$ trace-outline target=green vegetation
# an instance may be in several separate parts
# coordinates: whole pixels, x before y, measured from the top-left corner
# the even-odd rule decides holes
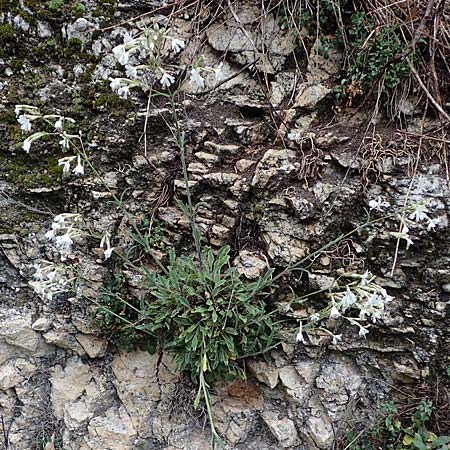
[[[421,399],[415,410],[413,415],[406,420],[400,418],[396,405],[391,401],[382,406],[382,411],[383,415],[382,419],[368,430],[361,433],[350,433],[347,437],[347,443],[345,448],[349,450],[376,450],[381,448],[384,450],[448,450],[448,443],[450,443],[450,436],[442,435],[438,436],[426,428],[433,411],[433,403],[427,399]]]
[[[132,328],[138,333],[133,336],[141,340],[145,335],[146,347],[154,351],[159,343],[174,355],[179,371],[189,372],[194,381],[203,372],[207,380],[219,379],[232,379],[238,375],[245,376],[239,364],[244,357],[263,353],[278,343],[278,327],[267,312],[265,304],[262,300],[271,281],[272,270],[253,283],[244,282],[235,267],[230,267],[229,246],[224,246],[216,255],[206,246],[198,260],[193,256],[177,256],[172,248],[169,254],[169,263],[163,274],[147,271],[145,286],[146,296],[138,302],[131,300],[120,275],[116,275],[114,281],[100,298],[96,325],[116,328],[114,334],[120,335],[124,330],[128,333]],[[131,322],[137,318],[132,327],[126,321]]]
[[[47,3],[47,7],[50,11],[54,12],[58,12],[63,8],[65,4],[65,0],[49,0]]]
[[[406,58],[399,55],[406,55],[414,29],[409,31],[406,21],[401,17],[402,11],[394,6],[376,11],[376,5],[369,0],[365,2],[360,1],[352,2],[345,0],[319,0],[312,2],[305,0],[298,2],[285,0],[280,4],[279,21],[282,26],[291,30],[296,41],[299,51],[308,53],[317,39],[317,53],[327,59],[331,50],[343,51],[344,56],[338,79],[339,85],[336,90],[336,98],[339,103],[351,106],[356,100],[369,96],[376,98],[381,94],[387,97],[392,95],[401,82],[410,76],[411,71]],[[410,60],[419,68],[421,41],[411,50]]]
[[[278,325],[274,322],[263,299],[272,281],[272,270],[251,283],[243,281],[236,268],[230,266],[229,246],[224,246],[216,254],[208,247],[203,248],[198,256],[177,256],[173,248],[169,253],[169,263],[160,274],[146,269],[145,294],[138,302],[129,299],[121,277],[116,275],[113,285],[98,299],[97,325],[106,326],[127,346],[132,346],[138,340],[150,351],[155,351],[157,347],[162,347],[174,356],[179,371],[188,373],[199,386],[198,394],[193,406],[198,407],[201,398],[205,402],[209,414],[213,442],[222,442],[215,430],[210,408],[208,383],[216,379],[231,380],[238,375],[246,377],[240,363],[246,357],[263,354],[280,342]]]
[[[341,85],[337,92],[337,98],[347,102],[360,93],[371,93],[378,94],[379,88],[384,93],[388,94],[400,84],[401,80],[409,76],[410,70],[407,63],[404,59],[391,64],[387,63],[407,49],[406,45],[402,40],[397,26],[386,27],[378,29],[376,24],[365,13],[359,12],[351,16],[348,30],[349,42],[349,63],[343,68],[340,80]]]
[[[72,6],[72,7],[70,11],[71,16],[76,17],[81,17],[85,14],[86,10],[85,6],[82,3],[78,2]]]
[[[0,24],[0,43],[3,43],[11,41],[15,38],[16,33],[13,26],[10,23]]]

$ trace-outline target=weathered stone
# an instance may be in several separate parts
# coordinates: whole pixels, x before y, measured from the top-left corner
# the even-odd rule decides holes
[[[249,370],[257,379],[259,381],[267,385],[272,389],[275,388],[278,383],[278,369],[270,366],[266,363],[262,361],[254,360],[248,360],[248,366]]]
[[[225,22],[221,24],[214,24],[207,29],[208,42],[216,51],[228,51],[238,63],[245,64],[256,61],[256,66],[266,73],[273,73],[281,67],[287,55],[291,54],[295,47],[292,35],[288,32],[280,29],[278,20],[271,14],[261,15],[260,9],[252,5],[246,4],[236,10],[235,15],[228,13]],[[259,23],[265,30],[263,37],[251,28],[253,23]],[[235,17],[238,17],[239,23],[237,23]]]
[[[332,47],[327,51],[327,55],[325,57],[320,50],[321,42],[321,36],[315,42],[310,52],[309,58],[309,62],[306,76],[308,81],[316,83],[317,82],[326,81],[331,79],[337,75],[340,69],[343,56],[336,48]]]
[[[249,279],[255,279],[259,277],[264,271],[268,269],[268,262],[260,257],[257,253],[254,253],[247,250],[242,250],[239,254],[234,263],[239,273],[242,274]]]
[[[236,170],[241,173],[245,172],[256,164],[256,161],[246,159],[242,159],[236,162]]]
[[[12,359],[5,363],[0,366],[0,390],[6,390],[16,386],[24,381],[26,377],[28,377],[36,370],[36,366],[30,362],[25,359],[20,358],[14,360]]]
[[[17,317],[0,323],[0,336],[4,337],[5,341],[9,344],[27,351],[33,352],[37,350],[39,343],[39,335],[31,327],[29,319]]]
[[[35,331],[41,331],[45,332],[49,330],[51,328],[52,322],[48,318],[42,317],[38,319],[32,324],[32,329]]]
[[[297,108],[312,109],[316,107],[320,101],[322,101],[332,90],[322,84],[304,83],[299,86],[297,95],[295,100],[294,107]]]
[[[151,431],[149,421],[150,416],[154,413],[156,406],[156,402],[160,400],[161,396],[161,388],[158,381],[158,354],[150,355],[149,353],[141,351],[127,352],[122,351],[116,355],[111,366],[115,377],[114,383],[116,387],[118,395],[129,414],[134,428],[141,436],[146,437],[150,435]]]
[[[203,152],[198,152],[194,154],[197,158],[206,163],[211,165],[220,163],[221,159],[220,156],[211,153]]]
[[[276,411],[270,411],[268,410],[263,412],[262,418],[269,428],[271,432],[277,440],[279,444],[282,448],[286,448],[294,446],[298,443],[298,435],[295,426],[294,422],[290,419],[286,417],[282,417],[280,413]]]
[[[100,449],[117,450],[129,449],[133,448],[134,441],[137,434],[129,415],[124,407],[112,407],[102,416],[95,417],[89,422],[88,429],[89,435],[85,437],[86,444],[88,449],[96,450]]]
[[[295,165],[296,157],[295,151],[287,150],[280,150],[270,149],[272,150],[267,150],[263,157],[256,167],[255,173],[251,185],[260,188],[266,188],[271,180],[275,180],[278,182],[283,178],[297,170],[297,166]]]
[[[83,355],[86,353],[82,346],[78,342],[74,334],[68,332],[61,326],[57,326],[56,328],[52,329],[42,335],[44,339],[47,344],[54,345],[63,349],[71,350],[75,352],[79,355]]]
[[[93,375],[89,370],[89,366],[82,363],[80,359],[76,358],[70,358],[67,362],[64,368],[58,365],[51,370],[51,376],[50,380],[52,385],[52,400],[53,412],[58,419],[63,419],[64,407],[68,402],[72,402],[81,397]]]
[[[106,352],[108,345],[108,341],[104,338],[97,337],[92,335],[79,334],[76,338],[86,352],[90,358],[98,358],[104,356]]]
[[[211,185],[215,187],[226,186],[231,186],[240,178],[239,175],[232,173],[209,173],[203,176],[203,180],[207,181]]]

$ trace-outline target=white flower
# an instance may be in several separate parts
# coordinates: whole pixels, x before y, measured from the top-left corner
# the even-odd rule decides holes
[[[63,128],[63,121],[61,116],[54,124],[55,131],[56,130],[61,130],[62,132]]]
[[[110,240],[109,238],[110,236],[108,232],[105,232],[100,242],[100,248],[105,248],[104,252],[105,260],[110,258],[112,253],[114,251],[114,247],[110,247]]]
[[[363,325],[358,324],[359,326],[359,335],[360,337],[364,337],[365,339],[366,334],[370,333],[369,332],[369,329],[365,327],[361,326]]]
[[[28,117],[24,115],[20,115],[17,120],[21,125],[20,129],[26,132],[32,131],[31,130],[32,127],[31,122]]]
[[[357,298],[355,294],[352,292],[350,290],[347,285],[347,291],[342,299],[342,306],[346,309],[348,308],[357,302]]]
[[[222,62],[216,67],[218,68],[213,68],[213,69],[215,76],[215,80],[217,81],[221,81],[223,78],[223,62]]]
[[[136,78],[137,76],[137,68],[133,66],[129,65],[126,65],[125,70],[126,68],[126,76],[129,78]]]
[[[369,299],[367,305],[374,308],[383,308],[384,304],[383,299],[383,297],[377,294],[372,294]]]
[[[30,105],[15,105],[15,115],[17,116],[21,115],[22,111],[33,115],[34,116],[40,116],[40,113],[38,108]]]
[[[66,135],[62,135],[63,138],[59,141],[59,143],[63,149],[69,149],[70,145],[70,141]]]
[[[77,175],[84,175],[84,167],[81,162],[81,158],[79,154],[77,160],[77,164],[73,171],[74,174]]]
[[[28,139],[25,139],[22,146],[23,150],[27,153],[29,153],[31,146],[32,140]]]
[[[110,247],[109,234],[110,233],[106,232],[105,233],[102,238],[100,242],[100,248],[103,248],[105,245],[107,249],[108,248]]]
[[[125,48],[125,45],[119,45],[113,48],[113,52],[114,56],[121,65],[125,65],[128,63],[129,55]]]
[[[58,160],[58,164],[59,166],[63,166],[63,173],[68,173],[70,170],[70,165],[72,161],[77,157],[74,156],[72,157],[67,157],[61,158]],[[55,222],[58,223],[57,216],[55,218]]]
[[[84,72],[84,68],[81,64],[77,64],[73,69],[73,74],[74,72],[75,78],[76,78]]]
[[[332,339],[332,343],[333,345],[337,345],[338,341],[341,341],[342,339],[342,334],[338,334],[340,335],[333,335]]]
[[[440,220],[439,218],[430,219],[427,227],[427,231],[434,231],[435,227],[439,224],[440,224]]]
[[[380,291],[381,295],[383,298],[385,303],[388,303],[392,301],[395,297],[389,295],[385,289],[383,287]]]
[[[172,38],[171,46],[175,53],[179,53],[181,50],[185,48],[185,44],[184,41],[176,38]]]
[[[23,150],[28,153],[30,150],[32,142],[33,142],[38,139],[45,135],[47,135],[47,133],[43,132],[39,132],[32,134],[33,135],[27,137],[24,141],[22,145]]]
[[[110,258],[112,253],[114,250],[114,248],[113,247],[109,247],[104,250],[104,254],[105,260]]]
[[[425,205],[423,204],[418,204],[414,206],[414,210],[408,217],[413,220],[417,222],[419,222],[426,219],[430,219],[429,218],[426,213],[429,212]]]
[[[373,200],[369,201],[369,206],[370,210],[374,210],[383,211],[383,209],[387,208],[390,206],[389,202],[383,200],[383,198],[379,196],[376,200]]]
[[[311,314],[309,318],[311,322],[315,322],[319,321],[320,317],[321,316],[317,313],[312,313],[314,314]]]
[[[305,343],[305,341],[303,333],[303,325],[301,321],[300,324],[299,330],[296,336],[296,342],[299,343]]]
[[[120,89],[120,88],[122,85],[121,78],[113,78],[115,79],[110,79],[111,81],[110,85],[111,89],[115,92]]]
[[[360,279],[360,283],[359,283],[361,287],[363,287],[369,284],[371,277],[372,279],[372,275],[368,270],[362,275],[361,275]]]
[[[167,72],[163,70],[162,71],[162,76],[160,80],[160,84],[161,84],[163,88],[168,88],[172,84],[175,82],[175,78],[172,76]]]
[[[341,314],[340,313],[336,306],[337,305],[333,305],[331,309],[330,310],[329,316],[331,319],[335,319],[339,317],[340,317]]]
[[[390,232],[391,235],[399,239],[401,239],[405,240],[406,244],[406,249],[408,250],[411,245],[413,245],[413,242],[409,235],[407,233],[397,232]],[[403,231],[403,228],[402,229]]]
[[[293,130],[288,133],[287,138],[291,141],[299,143],[302,139],[302,133],[301,133],[297,130]]]
[[[48,272],[46,276],[49,281],[53,281],[55,278],[57,274],[57,272],[55,271],[50,271],[52,272]]]
[[[67,232],[64,235],[56,237],[56,246],[62,249],[69,250],[73,244],[73,241]]]
[[[128,85],[124,85],[118,89],[117,94],[120,98],[125,99],[127,99],[129,92],[130,87]]]
[[[123,43],[126,44],[127,44],[133,41],[133,39],[130,33],[126,32],[125,32],[123,36]]]
[[[55,238],[55,231],[56,230],[52,229],[48,231],[47,231],[44,236],[49,240],[54,240]]]
[[[200,74],[201,73],[201,69],[199,68],[193,68],[190,72],[190,82],[196,85],[200,88],[204,88],[204,84],[205,80]]]

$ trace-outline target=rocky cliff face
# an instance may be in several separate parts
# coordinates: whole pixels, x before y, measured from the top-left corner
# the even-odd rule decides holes
[[[271,266],[281,268],[364,222],[368,200],[382,196],[400,207],[407,201],[428,200],[439,222],[435,230],[417,232],[408,252],[387,234],[369,229],[351,236],[313,262],[308,275],[288,280],[298,291],[309,292],[332,285],[337,269],[362,273],[369,268],[394,298],[384,319],[373,326],[365,340],[348,328],[336,345],[320,333],[299,346],[293,337],[271,352],[268,358],[247,361],[248,380],[214,385],[213,401],[218,430],[232,449],[329,449],[339,436],[394,396],[391,387],[417,383],[448,364],[450,272],[448,156],[438,142],[418,136],[441,125],[421,117],[421,106],[405,99],[408,127],[399,128],[379,114],[371,127],[369,112],[333,111],[332,91],[342,55],[333,48],[323,57],[317,41],[309,46],[307,58],[297,65],[298,47],[289,30],[282,27],[276,14],[250,2],[214,14],[214,9],[189,7],[169,21],[174,34],[188,40],[195,22],[199,30],[181,57],[186,64],[199,45],[207,63],[223,60],[224,82],[218,86],[211,76],[202,90],[187,84],[177,110],[186,133],[188,172],[202,233],[213,247],[232,244],[236,266],[251,280]],[[205,416],[191,407],[196,388],[177,372],[169,355],[116,349],[89,324],[96,307],[82,296],[61,294],[45,302],[28,286],[36,261],[59,259],[44,237],[54,216],[63,212],[79,212],[93,236],[107,230],[123,251],[131,246],[127,217],[111,203],[111,192],[122,197],[125,207],[138,221],[153,220],[153,247],[163,254],[173,245],[182,250],[188,248],[189,224],[177,204],[185,195],[178,150],[164,121],[168,106],[160,99],[149,109],[145,154],[142,133],[147,108],[145,96],[137,93],[123,101],[109,89],[109,78],[120,75],[111,51],[127,30],[151,24],[171,11],[156,2],[117,3],[113,1],[46,2],[8,0],[0,4],[0,96],[1,100],[0,193],[0,406],[5,439],[13,450],[40,448],[55,435],[55,449],[209,449]],[[104,183],[88,167],[83,179],[65,175],[57,163],[61,151],[50,143],[41,141],[27,154],[21,149],[22,136],[14,115],[15,104],[37,105],[43,110],[73,117],[89,143],[89,154]],[[118,269],[116,258],[104,261],[97,242],[86,238],[68,257],[88,278],[80,288],[94,296]],[[138,275],[131,268],[123,273],[130,290],[140,289]]]

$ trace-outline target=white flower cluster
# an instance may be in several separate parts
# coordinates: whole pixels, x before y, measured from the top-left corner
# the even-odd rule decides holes
[[[38,120],[52,127],[54,132],[38,131],[27,137],[23,142],[22,147],[25,152],[29,153],[32,143],[37,140],[46,136],[56,136],[60,139],[59,144],[63,150],[69,149],[76,144],[73,143],[80,139],[80,135],[72,135],[67,133],[64,129],[66,123],[75,123],[75,119],[59,115],[43,115],[38,108],[30,105],[15,105],[15,113],[22,132],[30,132],[32,129],[32,123]],[[66,173],[70,172],[70,165],[75,159],[78,162],[72,172],[76,175],[84,175],[84,166],[83,166],[81,157],[79,154],[75,156],[65,157],[58,160],[58,165],[63,166],[63,172]]]
[[[66,213],[55,216],[50,230],[45,233],[45,237],[52,242],[54,242],[56,249],[60,251],[63,256],[70,251],[75,240],[79,239],[84,234],[79,227],[82,221],[81,215],[77,214]]]
[[[32,267],[36,270],[33,276],[34,280],[29,282],[29,284],[37,294],[41,296],[45,300],[51,301],[54,295],[67,291],[68,287],[73,280],[67,279],[66,268],[48,261],[42,261]]]
[[[125,68],[126,78],[111,78],[110,87],[115,92],[123,99],[127,99],[131,88],[135,87],[139,87],[144,90],[148,90],[152,88],[148,81],[150,78],[143,76],[150,73],[157,77],[162,88],[166,89],[175,83],[175,76],[169,71],[162,67],[161,60],[162,49],[169,43],[172,51],[176,54],[182,51],[185,47],[185,42],[179,38],[170,37],[168,29],[160,27],[156,23],[152,28],[146,29],[133,38],[129,33],[125,33],[123,43],[113,48],[112,52],[116,60]],[[190,82],[200,88],[204,88],[205,80],[203,73],[213,73],[216,81],[220,81],[223,77],[222,72],[223,63],[220,63],[216,68],[203,66],[197,63],[190,71]],[[145,59],[145,63],[140,62]]]
[[[401,226],[399,232],[389,232],[392,236],[405,241],[407,250],[414,243],[409,233],[411,227],[419,227],[426,223],[427,227],[427,231],[434,231],[435,229],[441,222],[439,218],[431,218],[429,215],[430,212],[427,206],[429,202],[426,200],[422,200],[422,201],[406,208],[405,209],[405,213],[398,216]],[[369,201],[369,210],[384,211],[386,210],[392,205],[381,197]]]
[[[107,232],[105,232],[102,238],[100,244],[100,248],[104,250],[103,251],[105,259],[106,260],[110,258],[114,249],[114,248],[110,246],[110,234]]]
[[[374,275],[367,271],[363,275],[355,274],[347,275],[356,280],[347,284],[344,290],[329,293],[330,302],[324,309],[311,315],[308,320],[306,326],[301,322],[299,331],[296,336],[296,342],[305,342],[305,329],[309,330],[314,328],[318,328],[331,335],[333,344],[335,344],[342,339],[342,335],[333,333],[327,329],[319,326],[320,322],[325,319],[336,319],[341,318],[347,320],[350,324],[358,327],[359,337],[365,337],[369,332],[369,325],[365,323],[370,320],[373,323],[382,318],[385,312],[385,305],[394,299],[389,295],[385,289],[376,284]]]

